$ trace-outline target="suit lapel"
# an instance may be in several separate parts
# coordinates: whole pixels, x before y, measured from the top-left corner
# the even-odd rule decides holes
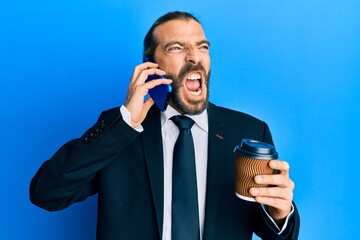
[[[217,113],[214,105],[210,104],[208,111],[209,121],[209,129],[208,156],[207,177],[206,198],[205,217],[204,236],[203,240],[209,238],[212,234],[213,229],[216,229],[215,222],[220,203],[220,202],[225,181],[224,175],[226,174],[226,161],[228,154],[226,154],[227,146],[226,142],[227,130],[225,125],[224,127],[224,123],[218,120],[219,113]]]
[[[155,208],[158,227],[160,238],[162,234],[163,218],[163,202],[164,188],[163,190],[164,182],[163,156],[162,137],[161,133],[160,112],[153,106],[149,111],[147,116],[142,125],[144,129],[141,135],[143,144],[145,157],[147,165],[152,193]]]

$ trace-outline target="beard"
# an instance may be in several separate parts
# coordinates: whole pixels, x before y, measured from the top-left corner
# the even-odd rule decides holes
[[[172,92],[170,98],[171,102],[178,111],[182,114],[196,115],[201,113],[208,107],[209,91],[209,87],[210,75],[211,71],[209,69],[209,73],[206,73],[206,69],[199,63],[195,65],[191,64],[187,64],[182,67],[178,75],[168,73],[166,77],[173,80],[172,85]],[[201,85],[204,84],[206,85],[206,95],[205,99],[201,100],[197,100],[187,99],[182,98],[180,92],[183,91],[187,91],[183,84],[184,77],[192,71],[201,71],[204,79],[201,79]]]

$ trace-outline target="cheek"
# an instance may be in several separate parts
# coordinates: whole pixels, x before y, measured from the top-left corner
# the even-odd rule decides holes
[[[210,66],[211,60],[209,55],[206,55],[208,56],[204,58],[204,66],[207,72],[208,73],[210,69]]]
[[[164,62],[163,66],[163,70],[173,75],[178,76],[183,65],[179,62],[169,60],[169,61]]]
[[[176,73],[175,69],[175,65],[176,66],[174,62],[171,58],[167,57],[161,57],[157,58],[157,63],[159,64],[159,68],[167,72],[168,73],[172,73],[172,74]]]

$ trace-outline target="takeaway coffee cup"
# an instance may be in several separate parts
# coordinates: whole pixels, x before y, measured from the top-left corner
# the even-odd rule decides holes
[[[236,161],[236,171],[235,188],[236,196],[244,200],[251,201],[255,202],[255,199],[251,196],[249,192],[250,188],[255,187],[264,186],[255,183],[254,178],[257,175],[268,175],[273,174],[273,170],[269,166],[269,161],[274,159],[278,159],[278,154],[276,151],[275,147],[269,144],[254,140],[250,139],[243,139],[240,145],[236,146],[234,150]]]

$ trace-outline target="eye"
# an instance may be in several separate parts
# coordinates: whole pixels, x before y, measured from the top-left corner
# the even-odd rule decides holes
[[[209,49],[209,45],[207,44],[201,44],[201,46],[200,44],[198,48],[202,51],[208,51]]]
[[[175,45],[170,47],[167,49],[168,52],[173,53],[177,53],[182,51],[183,49],[183,47],[179,45]]]

